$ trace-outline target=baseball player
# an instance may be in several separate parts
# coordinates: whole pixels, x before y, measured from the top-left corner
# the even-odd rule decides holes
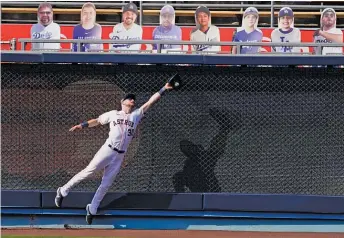
[[[321,28],[314,33],[314,42],[317,43],[342,43],[343,41],[343,33],[340,29],[336,28],[336,13],[334,9],[332,8],[325,8],[321,14],[321,20],[320,24]],[[338,54],[342,53],[342,47],[323,47],[322,51],[322,55],[337,53]]]
[[[233,38],[233,42],[261,42],[263,38],[263,34],[261,30],[258,27],[259,14],[257,9],[253,7],[248,7],[245,11],[243,15],[242,27],[238,27]],[[241,49],[240,53],[243,54],[254,54],[259,52],[260,48],[259,46],[242,46]],[[232,50],[232,54],[236,54],[237,52],[237,47],[233,46]]]
[[[102,33],[102,29],[100,25],[96,23],[95,24],[96,16],[96,8],[94,4],[89,2],[83,5],[81,11],[81,24],[78,25],[74,27],[73,34],[73,39],[101,39]],[[103,45],[101,44],[89,44],[83,43],[82,42],[80,51],[82,52],[89,51],[99,51],[103,49]],[[77,44],[73,44],[73,51],[77,51]]]
[[[53,9],[51,4],[46,2],[44,2],[39,5],[37,15],[38,19],[38,23],[33,25],[31,28],[31,39],[60,39],[60,31],[61,33],[60,27],[58,24],[53,22]],[[32,50],[60,50],[60,43],[32,43]]]
[[[300,43],[301,41],[301,34],[299,29],[298,28],[294,28],[294,14],[291,8],[287,7],[283,7],[279,12],[278,17],[278,28],[273,30],[271,34],[271,38],[272,42],[291,42]],[[272,51],[281,53],[285,53],[300,52],[300,48],[298,47],[281,46],[277,47],[272,47]]]
[[[120,169],[126,151],[132,139],[138,125],[145,112],[155,104],[161,97],[165,91],[173,88],[170,83],[166,83],[164,87],[161,88],[159,92],[155,93],[144,105],[139,108],[134,110],[136,98],[134,94],[127,94],[121,101],[122,111],[114,110],[104,113],[97,118],[86,121],[72,127],[69,131],[80,130],[87,127],[96,127],[94,126],[109,124],[110,130],[109,135],[106,141],[93,158],[86,168],[77,174],[68,182],[64,186],[57,188],[57,194],[55,198],[55,203],[57,207],[61,207],[63,198],[67,196],[71,189],[85,179],[89,177],[96,172],[100,170],[104,170],[104,172],[101,183],[96,192],[91,203],[86,206],[87,213],[86,218],[87,223],[91,224],[101,202],[114,180]]]
[[[180,27],[175,25],[175,11],[173,7],[169,5],[166,5],[161,9],[160,14],[160,26],[154,29],[152,37],[153,40],[170,40],[181,41],[182,39],[182,31]],[[161,50],[162,48],[162,52],[167,52],[167,50],[172,49],[177,50],[181,50],[181,46],[179,45],[162,45]],[[155,43],[153,46],[153,50],[157,50],[157,46]]]
[[[211,14],[209,10],[206,6],[200,6],[196,9],[195,14],[195,16],[196,28],[191,31],[190,40],[191,41],[200,41],[202,42],[207,41],[216,42],[220,42],[220,33],[219,29],[215,26],[211,24]],[[218,52],[222,49],[221,48],[220,46],[208,45],[204,44],[206,45],[193,45],[193,49],[196,51],[209,51]]]
[[[115,26],[114,25],[113,31],[110,35],[110,39],[115,40],[141,40],[142,38],[143,31],[141,27],[135,23],[138,13],[137,6],[133,3],[129,3],[123,7],[122,14],[122,23],[120,23]],[[129,50],[138,51],[142,48],[140,44],[110,44],[109,49],[113,51],[120,50]]]

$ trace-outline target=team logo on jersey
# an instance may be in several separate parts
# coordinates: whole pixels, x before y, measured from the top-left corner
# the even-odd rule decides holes
[[[140,40],[140,37],[130,37],[128,36],[121,38],[117,35],[112,35],[111,38],[113,40]],[[131,45],[134,45],[132,44],[114,44],[112,45],[114,48],[127,47],[125,48],[130,48]]]
[[[287,46],[281,46],[282,51],[285,52],[292,52],[293,47]],[[289,40],[285,39],[287,38],[283,36],[280,37],[281,42],[289,42]]]
[[[197,45],[196,48],[197,51],[203,51],[207,49],[211,49],[213,47],[210,45]],[[216,41],[217,38],[215,37],[211,39],[206,40],[210,42],[212,41]]]
[[[323,39],[318,39],[317,38],[316,43],[332,43],[332,41],[328,40],[325,38]]]
[[[32,36],[33,39],[50,39],[52,36],[52,32],[34,32]]]

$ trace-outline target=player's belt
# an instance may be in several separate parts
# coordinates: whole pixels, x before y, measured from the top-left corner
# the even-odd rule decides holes
[[[109,147],[120,154],[125,153],[125,151],[118,150],[118,149],[114,147],[110,144],[108,144]]]

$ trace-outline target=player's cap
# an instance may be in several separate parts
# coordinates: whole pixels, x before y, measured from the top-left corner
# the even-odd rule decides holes
[[[165,5],[161,10],[160,14],[162,15],[166,14],[171,15],[175,15],[175,11],[173,7],[170,5]]]
[[[132,11],[133,12],[137,15],[138,15],[138,11],[137,6],[133,3],[129,3],[125,5],[122,10],[122,13],[124,13],[128,11]]]
[[[291,8],[287,7],[283,7],[279,12],[278,17],[283,17],[285,16],[294,17],[294,14]]]
[[[336,14],[335,10],[332,8],[327,8],[323,10],[322,15],[323,15],[328,12],[332,12],[332,13]]]
[[[195,15],[197,16],[200,12],[204,12],[205,13],[209,16],[210,16],[210,10],[205,6],[199,6],[196,10]]]
[[[127,94],[124,96],[123,101],[127,99],[131,99],[136,100],[136,95],[134,94],[128,93],[130,94]]]
[[[248,15],[252,15],[251,14],[256,16],[258,17],[259,15],[258,10],[254,7],[248,7],[244,12],[243,16],[244,18]]]

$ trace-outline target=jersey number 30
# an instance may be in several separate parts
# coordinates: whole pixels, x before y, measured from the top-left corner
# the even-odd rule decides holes
[[[134,134],[134,129],[128,129],[128,136],[133,136]]]

